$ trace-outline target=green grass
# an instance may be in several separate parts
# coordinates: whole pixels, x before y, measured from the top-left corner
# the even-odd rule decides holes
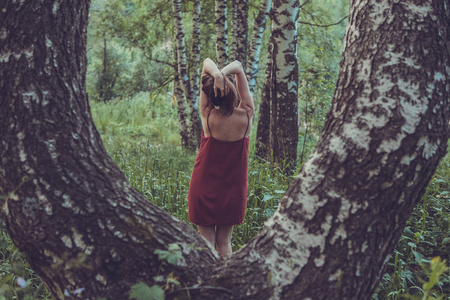
[[[92,115],[108,152],[127,177],[131,184],[151,201],[179,219],[188,222],[187,205],[187,195],[196,153],[182,150],[180,144],[176,109],[168,95],[157,96],[146,93],[140,93],[133,98],[106,103],[91,103]],[[433,257],[439,256],[448,261],[450,254],[450,158],[448,154],[441,162],[421,201],[414,211],[388,265],[388,269],[373,299],[401,299],[409,294],[415,297],[421,297],[424,293],[423,282],[430,278],[429,263]],[[268,163],[253,159],[256,123],[252,132],[249,161],[247,210],[243,224],[235,227],[232,240],[233,250],[239,249],[251,240],[277,208],[280,200],[293,178],[284,175],[283,169],[273,167]],[[6,233],[4,226],[0,224],[0,299],[50,299],[50,296],[39,279],[29,267],[22,254],[16,250]],[[449,299],[450,289],[450,276],[447,270],[440,276],[440,280],[428,293],[427,299],[436,299],[440,295],[446,295],[441,299]],[[21,288],[17,282],[18,276],[27,280],[27,287]],[[312,145],[303,151],[311,152]]]
[[[91,107],[94,120],[104,142],[106,149],[120,169],[124,172],[133,187],[137,189],[151,201],[160,207],[164,208],[167,212],[183,221],[188,222],[187,199],[189,184],[196,155],[196,152],[191,152],[181,149],[179,142],[179,131],[176,112],[172,106],[171,101],[164,101],[162,97],[154,97],[141,93],[131,100],[108,103],[92,103]],[[276,209],[279,201],[290,182],[292,178],[284,176],[281,169],[272,167],[267,163],[255,160],[252,154],[255,150],[252,142],[250,149],[251,153],[249,159],[248,202],[244,223],[235,227],[232,242],[235,251],[247,243],[260,229],[267,218],[271,216]],[[147,112],[150,102],[156,102],[158,107],[154,108],[155,113]],[[252,141],[257,130],[252,130]],[[175,138],[166,138],[175,134]]]

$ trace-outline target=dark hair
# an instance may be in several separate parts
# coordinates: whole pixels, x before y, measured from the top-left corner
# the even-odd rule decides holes
[[[229,90],[228,94],[222,97],[219,90],[217,98],[214,93],[214,77],[207,73],[202,76],[202,89],[207,97],[208,103],[207,107],[214,106],[219,108],[219,113],[224,116],[229,116],[233,114],[234,109],[237,105],[237,93],[235,85],[229,77],[225,76],[225,88]]]

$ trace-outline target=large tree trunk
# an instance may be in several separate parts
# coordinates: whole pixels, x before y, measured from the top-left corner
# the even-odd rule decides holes
[[[223,68],[228,62],[228,40],[227,33],[228,35],[227,20],[227,0],[215,0],[215,13],[216,35],[216,62],[219,68]]]
[[[287,166],[286,170],[290,172],[295,170],[297,155],[298,129],[298,73],[297,50],[297,22],[299,11],[299,4],[298,0],[273,0],[272,7],[271,38],[273,63],[272,67],[271,104],[270,145],[273,152],[273,157],[275,164]]]
[[[396,2],[375,0],[353,1],[342,63],[333,104],[317,147],[282,199],[279,209],[255,238],[246,247],[223,261],[190,226],[175,219],[153,205],[132,188],[105,151],[91,118],[85,89],[88,1],[62,1],[56,6],[53,1],[7,1],[0,2],[1,23],[0,46],[0,181],[4,197],[0,197],[1,216],[13,241],[27,256],[33,269],[40,275],[56,298],[63,299],[63,292],[83,288],[82,299],[127,299],[130,286],[139,282],[163,284],[172,271],[184,287],[166,297],[170,299],[188,294],[195,299],[369,299],[379,282],[387,258],[396,244],[413,207],[421,197],[440,159],[445,155],[450,131],[450,53],[450,6],[439,0],[417,3],[413,0]],[[160,261],[154,251],[168,248],[168,243],[179,243],[184,258],[176,266]]]
[[[181,4],[180,0],[173,0],[173,8],[176,37],[177,58],[178,72],[180,77],[180,81],[187,101],[190,108],[190,135],[195,138],[196,144],[197,146],[200,145],[200,139],[202,127],[199,115],[198,108],[198,103],[197,99],[194,94],[189,78],[186,61],[186,50],[181,10]]]
[[[250,90],[253,94],[256,83],[257,74],[259,70],[259,64],[261,49],[261,43],[267,20],[272,1],[273,0],[263,0],[261,2],[259,12],[255,20],[253,30],[251,43],[247,63],[246,74],[249,85]]]

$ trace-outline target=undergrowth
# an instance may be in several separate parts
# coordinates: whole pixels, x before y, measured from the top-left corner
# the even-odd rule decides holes
[[[179,146],[178,128],[176,110],[169,97],[141,93],[131,99],[101,103],[91,103],[92,115],[108,152],[119,167],[125,174],[133,187],[137,189],[152,202],[183,221],[188,222],[187,207],[187,196],[191,174],[196,154],[184,151]],[[411,215],[404,232],[390,260],[386,271],[376,293],[371,299],[449,299],[450,289],[450,275],[442,260],[449,261],[450,251],[450,158],[448,154],[441,162],[423,197]],[[284,175],[284,170],[272,166],[268,163],[254,159],[254,143],[250,148],[248,183],[248,199],[246,215],[243,224],[235,227],[232,241],[233,251],[238,250],[253,238],[272,214],[276,211],[280,200],[293,178]],[[50,294],[8,237],[4,226],[0,224],[0,299],[51,299]],[[140,285],[134,288],[134,295],[143,295],[153,289],[144,285]],[[255,140],[255,127],[252,131],[251,141]],[[434,257],[439,257],[443,260],[434,259],[434,270],[431,262]],[[436,274],[441,271],[436,281]]]

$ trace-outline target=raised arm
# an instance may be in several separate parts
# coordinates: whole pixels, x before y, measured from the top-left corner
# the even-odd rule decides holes
[[[203,61],[202,77],[205,73],[209,74],[214,77],[214,93],[216,97],[217,97],[219,89],[222,94],[224,93],[224,78],[222,73],[211,59],[207,58]]]
[[[236,60],[224,67],[221,71],[225,76],[229,74],[235,74],[236,81],[236,85],[241,101],[239,107],[245,109],[253,115],[254,109],[254,104],[252,95],[249,88],[248,84],[241,62]]]

